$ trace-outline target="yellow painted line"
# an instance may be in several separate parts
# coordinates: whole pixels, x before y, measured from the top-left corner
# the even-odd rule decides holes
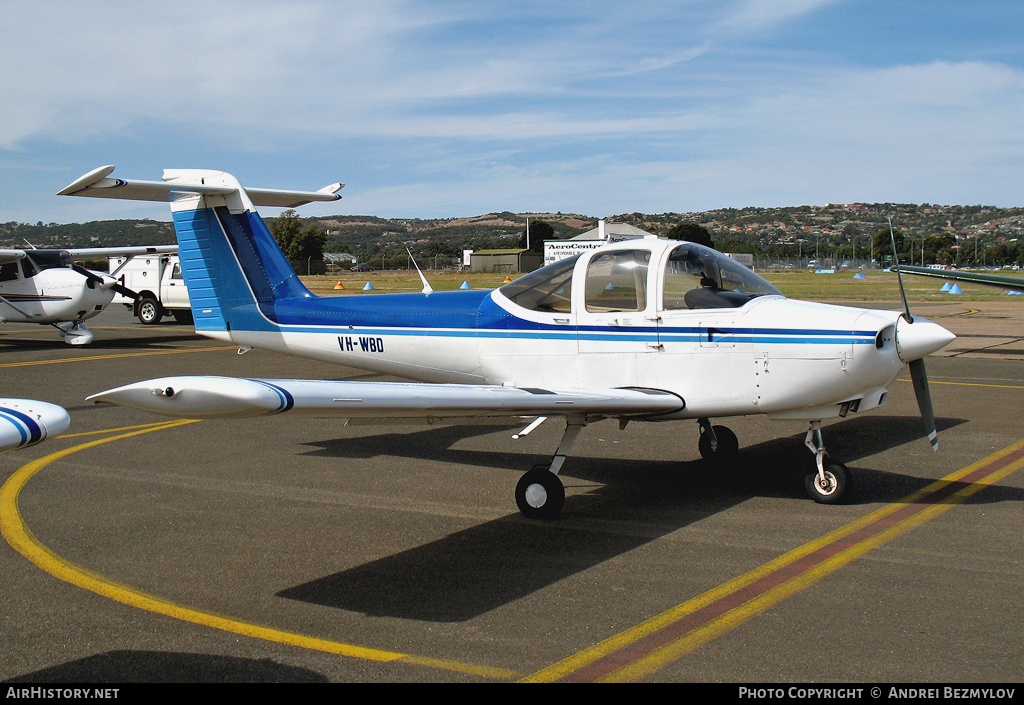
[[[599,672],[596,682],[630,682],[648,676],[813,584],[872,550],[931,520],[985,487],[1021,469],[1024,465],[1024,457],[1020,457],[889,526],[841,550],[810,568],[780,582],[774,587],[738,604],[715,619],[699,625],[675,639],[635,659],[624,658],[621,666]],[[570,678],[578,672],[631,647],[663,630],[667,630],[698,611],[734,596],[737,592],[774,574],[897,512],[904,512],[931,495],[942,492],[962,479],[1021,451],[1024,445],[1021,441],[951,474],[900,500],[879,509],[834,531],[623,632],[526,677],[520,682],[550,682]]]
[[[354,658],[382,662],[399,662],[496,679],[510,680],[522,675],[510,670],[363,647],[264,626],[180,604],[113,580],[70,562],[55,553],[39,541],[24,522],[18,506],[18,496],[28,481],[49,464],[77,452],[106,443],[197,422],[193,420],[176,420],[137,427],[110,437],[94,440],[53,453],[25,465],[11,475],[0,489],[0,532],[12,547],[41,569],[59,579],[126,605],[187,622],[258,639]],[[123,429],[110,429],[115,432]]]
[[[154,351],[78,357],[66,358],[51,360],[43,360],[0,364],[0,368],[18,367],[27,366],[57,364],[137,357],[146,356],[199,353],[228,350],[236,350],[238,346],[220,346],[191,350],[176,350]]]

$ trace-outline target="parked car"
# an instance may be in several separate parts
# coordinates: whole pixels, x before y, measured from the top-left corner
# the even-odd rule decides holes
[[[371,271],[372,267],[368,264],[364,263],[360,263],[350,268],[350,271],[355,272],[364,272]]]

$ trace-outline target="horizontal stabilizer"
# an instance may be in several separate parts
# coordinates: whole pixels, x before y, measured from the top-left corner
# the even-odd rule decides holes
[[[531,389],[490,385],[474,385],[304,380],[272,380],[198,376],[160,378],[127,385],[88,397],[89,401],[113,403],[183,418],[240,418],[288,412],[311,416],[350,418],[364,417],[441,418],[499,416],[547,416],[576,414],[602,416],[654,416],[683,409],[683,400],[675,394],[656,390],[634,389],[568,390]]]
[[[237,191],[233,185],[222,183],[222,172],[202,170],[164,170],[164,181],[129,180],[109,177],[115,167],[107,165],[94,170],[84,175],[57,193],[59,195],[167,202],[184,193],[214,196],[227,196]],[[292,208],[316,201],[334,201],[341,198],[339,192],[345,184],[335,183],[316,191],[300,191],[243,187],[253,205],[275,207]]]

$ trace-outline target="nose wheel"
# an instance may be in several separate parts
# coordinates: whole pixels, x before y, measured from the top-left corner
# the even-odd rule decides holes
[[[805,481],[805,487],[808,493],[817,503],[826,504],[839,504],[849,492],[851,484],[851,474],[844,464],[829,457],[824,447],[820,427],[820,421],[813,421],[810,426],[804,443],[815,455],[817,471],[806,476]]]

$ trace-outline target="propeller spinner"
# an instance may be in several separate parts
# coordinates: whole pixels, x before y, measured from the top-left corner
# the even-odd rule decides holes
[[[70,268],[83,276],[102,290],[112,290],[134,300],[138,298],[138,293],[128,288],[121,284],[113,277],[109,275],[102,275],[91,271],[77,264],[73,264]]]

